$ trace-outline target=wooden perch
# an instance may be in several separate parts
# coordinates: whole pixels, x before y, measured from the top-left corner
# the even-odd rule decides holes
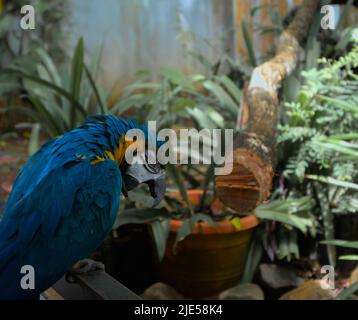
[[[248,212],[267,199],[271,192],[273,175],[276,162],[276,135],[278,120],[278,110],[279,104],[278,91],[284,78],[291,74],[296,67],[301,49],[300,44],[307,35],[309,28],[319,4],[319,0],[304,0],[291,24],[279,37],[276,55],[270,60],[254,69],[249,86],[241,107],[243,113],[249,114],[241,118],[239,122],[243,132],[234,143],[233,150],[233,172],[229,175],[216,177],[216,189],[217,195],[224,204],[242,213]]]

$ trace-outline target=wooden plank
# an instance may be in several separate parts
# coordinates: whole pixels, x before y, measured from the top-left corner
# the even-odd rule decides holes
[[[84,286],[98,296],[99,299],[106,300],[141,300],[141,298],[133,292],[120,283],[108,274],[103,271],[92,273],[77,276],[78,283]]]
[[[99,271],[81,275],[72,275],[73,282],[68,282],[64,277],[57,282],[53,287],[58,294],[62,296],[66,300],[141,300],[141,297],[134,293],[104,271]]]

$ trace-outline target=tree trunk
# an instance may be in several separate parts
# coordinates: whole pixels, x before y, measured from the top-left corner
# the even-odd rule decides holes
[[[243,100],[241,108],[245,119],[239,120],[243,132],[234,143],[233,150],[233,170],[230,175],[216,176],[216,189],[217,195],[224,204],[242,213],[248,212],[267,199],[271,192],[272,182],[276,160],[276,133],[279,115],[278,110],[279,104],[278,91],[284,78],[291,74],[297,64],[299,54],[301,50],[300,43],[304,40],[319,4],[319,0],[304,0],[292,22],[279,38],[276,55],[270,60],[254,69],[247,92],[247,98]]]

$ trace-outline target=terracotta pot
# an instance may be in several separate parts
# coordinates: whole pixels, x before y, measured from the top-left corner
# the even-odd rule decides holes
[[[237,230],[232,223],[228,220],[217,222],[215,228],[203,222],[197,223],[193,229],[193,233],[177,244],[176,255],[173,251],[173,246],[177,232],[182,224],[181,220],[171,220],[171,230],[166,249],[165,257],[159,266],[159,270],[162,281],[166,282],[174,287],[181,293],[187,297],[196,298],[210,297],[224,290],[234,286],[239,282],[242,273],[247,252],[253,229],[258,225],[257,217],[251,216],[240,218],[241,229]],[[189,190],[188,194],[194,205],[199,203],[203,190]],[[216,209],[219,204],[215,201]]]

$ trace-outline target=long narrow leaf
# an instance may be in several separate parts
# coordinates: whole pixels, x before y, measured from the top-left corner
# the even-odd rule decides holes
[[[322,185],[314,181],[314,187],[316,191],[317,196],[321,211],[321,214],[323,222],[323,226],[324,230],[323,229],[324,236],[326,241],[330,241],[334,239],[334,216],[331,210],[327,192],[326,188],[322,188]],[[330,265],[335,266],[336,260],[336,250],[335,246],[331,245],[327,245],[327,253]]]
[[[321,241],[320,243],[328,245],[332,245],[341,247],[348,248],[358,249],[358,241],[354,241],[340,240],[331,240],[329,241]]]
[[[45,66],[53,81],[57,86],[61,87],[62,85],[61,78],[56,67],[54,63],[50,57],[45,50],[40,47],[36,51],[37,53],[41,58]]]
[[[88,78],[92,88],[95,94],[97,100],[99,104],[100,108],[102,114],[105,114],[106,112],[103,102],[96,85],[94,80],[89,70],[86,65],[84,65],[84,69]]]
[[[292,226],[300,230],[305,233],[309,230],[312,232],[314,232],[315,223],[313,218],[309,215],[312,204],[308,197],[304,197],[300,199],[295,199],[277,200],[267,204],[263,204],[257,207],[252,213],[259,218],[264,219],[276,221],[280,222],[287,225]],[[306,214],[306,216],[302,216],[302,212]]]
[[[343,290],[336,298],[336,300],[345,300],[358,291],[358,281],[354,283],[349,287]]]
[[[241,22],[241,29],[246,47],[249,55],[249,60],[252,66],[252,67],[256,67],[257,65],[256,59],[253,47],[252,41],[248,32],[247,25],[245,19],[242,19]]]
[[[186,203],[187,204],[191,214],[192,215],[194,214],[194,210],[193,205],[188,196],[186,188],[184,184],[184,181],[180,172],[180,169],[171,164],[167,164],[167,168],[166,166],[167,171],[177,186],[181,195],[183,199]]]
[[[242,283],[248,283],[252,282],[253,277],[259,263],[262,257],[263,253],[262,241],[262,237],[260,233],[263,230],[257,229],[254,234],[251,240],[249,249],[247,257],[246,256],[244,271],[242,277],[240,281]]]
[[[74,100],[79,101],[80,96],[81,82],[83,70],[84,56],[84,49],[83,40],[84,39],[80,38],[75,49],[75,52],[72,60],[71,77],[71,83],[70,88],[71,94]],[[74,128],[76,124],[77,120],[76,109],[75,105],[72,105],[71,112],[71,127]]]
[[[31,156],[39,149],[39,145],[40,131],[41,127],[39,123],[35,123],[32,127],[31,133],[30,137],[28,150],[29,156]]]
[[[156,245],[159,262],[163,259],[165,253],[166,245],[170,230],[170,221],[171,220],[168,219],[164,220],[156,220],[154,221],[150,224],[152,229],[153,237]]]
[[[340,256],[339,259],[339,260],[354,261],[358,261],[358,255],[342,255],[344,256]]]
[[[318,181],[324,183],[337,186],[351,189],[356,190],[358,190],[358,184],[353,183],[339,180],[329,177],[314,175],[306,175],[305,178],[312,180]]]
[[[50,82],[42,79],[39,77],[30,75],[25,73],[18,70],[12,70],[17,73],[22,77],[33,81],[52,89],[64,97],[75,106],[76,109],[85,117],[87,116],[86,112],[80,103],[75,99],[73,97],[71,94],[62,88],[57,86]]]
[[[53,115],[49,113],[47,109],[45,107],[40,100],[34,97],[29,97],[29,99],[40,114],[44,114],[43,115],[46,120],[46,123],[56,135],[58,135],[62,134],[69,129],[64,121],[61,122],[65,125],[65,127],[63,131],[59,126],[58,122],[59,123]]]

